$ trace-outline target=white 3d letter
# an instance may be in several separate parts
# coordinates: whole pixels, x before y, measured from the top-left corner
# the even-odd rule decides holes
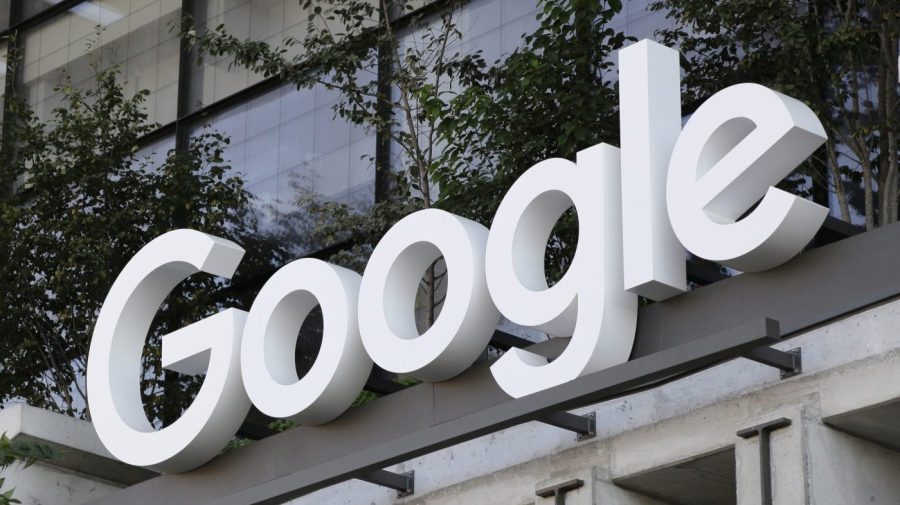
[[[164,337],[162,343],[163,367],[192,374],[206,370],[206,376],[194,401],[179,419],[167,427],[156,431],[144,413],[140,390],[140,378],[142,349],[154,315],[170,291],[190,274],[204,272],[228,278],[232,275],[245,251],[229,241],[191,230],[176,230],[152,240],[132,258],[116,279],[101,309],[93,335],[89,355],[87,381],[89,404],[92,421],[103,444],[115,457],[128,464],[153,468],[165,472],[182,472],[199,466],[218,454],[235,433],[247,414],[250,404],[241,381],[239,355],[245,312],[229,309],[181,329]]]
[[[698,256],[745,271],[760,271],[775,267],[799,253],[814,235],[826,217],[828,209],[772,187],[825,141],[826,133],[814,113],[801,102],[757,84],[738,84],[725,89],[710,97],[690,118],[676,144],[671,159],[667,187],[668,212],[676,235],[687,249]],[[759,206],[742,219],[742,215],[761,198]]]
[[[378,243],[367,264],[360,289],[359,312],[359,326],[365,348],[376,364],[389,371],[409,375],[425,381],[434,382],[452,378],[467,369],[485,349],[499,321],[499,315],[488,292],[485,282],[484,253],[488,230],[476,222],[436,209],[427,209],[408,215],[395,224]],[[414,304],[420,280],[427,267],[442,255],[446,263],[448,280],[446,297],[439,315],[433,325],[420,336],[414,320]]]
[[[281,268],[266,282],[252,305],[245,327],[241,356],[241,367],[246,389],[254,405],[264,414],[279,418],[287,418],[302,424],[320,424],[330,421],[346,410],[359,394],[371,371],[372,362],[366,353],[359,336],[357,312],[360,278],[355,272],[314,259],[299,259]],[[295,351],[298,333],[305,318],[317,304],[321,306],[324,324],[321,347],[312,368],[300,380],[295,367]]]
[[[559,385],[576,378],[627,361],[633,345],[637,314],[637,296],[623,290],[619,151],[615,147],[601,144],[577,153],[577,164],[563,159],[550,159],[539,163],[520,176],[501,202],[491,228],[486,251],[487,280],[490,293],[501,313],[516,324],[540,329],[556,336],[573,336],[563,354],[549,364],[544,357],[519,349],[511,349],[490,368],[500,387],[513,397],[520,397]],[[544,254],[549,236],[556,221],[573,204],[579,220],[578,244],[572,264],[559,282],[548,288],[544,271]]]
[[[643,40],[619,51],[619,78],[622,181],[624,269],[624,289],[657,301],[687,291],[685,252],[672,230],[665,203],[666,177],[673,148],[681,130],[681,100],[679,52],[649,40]]]

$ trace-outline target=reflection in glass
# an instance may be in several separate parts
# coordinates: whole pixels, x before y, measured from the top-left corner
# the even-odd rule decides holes
[[[90,87],[93,80],[92,63],[107,69],[118,64],[121,71],[120,79],[129,97],[144,89],[151,91],[145,102],[151,122],[164,123],[174,121],[177,110],[177,92],[179,40],[170,28],[180,17],[181,0],[155,0],[136,2],[128,0],[96,0],[81,3],[24,35],[22,76],[25,95],[39,118],[48,118],[50,111],[61,104],[61,94],[54,90],[67,74],[75,87]]]
[[[8,62],[7,59],[7,54],[8,48],[6,43],[0,45],[0,82],[5,83]],[[0,129],[2,129],[3,116],[5,107],[3,105],[5,97],[5,92],[6,88],[3,84],[0,88]]]
[[[219,26],[223,26],[226,32],[242,40],[263,41],[274,47],[282,47],[284,39],[288,37],[302,39],[306,32],[308,17],[307,11],[303,10],[297,0],[235,0],[231,1],[211,0],[197,0],[197,18],[204,20],[207,28],[214,29]],[[226,56],[216,58],[208,56],[203,59],[203,66],[197,69],[192,77],[192,86],[190,103],[194,110],[224,98],[262,80],[263,76],[231,65],[232,59]],[[289,59],[300,52],[299,44],[286,48],[288,52],[284,56]]]
[[[10,26],[10,17],[9,19],[11,0],[0,0],[0,30],[7,30]]]
[[[470,0],[453,13],[453,22],[460,35],[448,38],[450,46],[448,53],[473,54],[479,50],[487,65],[491,65],[504,58],[524,44],[523,36],[534,31],[539,25],[537,18],[539,10],[538,0]],[[419,23],[411,25],[400,32],[400,53],[427,53],[429,40],[439,37],[442,30],[443,13],[437,12]],[[392,169],[400,171],[413,165],[400,143],[392,139],[390,147]],[[410,134],[410,126],[403,115],[398,115],[394,131]],[[443,92],[450,92],[456,84],[445,78],[439,85]],[[424,144],[428,142],[427,131],[419,129],[420,141]],[[435,143],[435,152],[442,149],[441,143]],[[432,73],[428,80],[432,85],[435,81]],[[394,96],[400,93],[395,87]]]
[[[231,138],[224,155],[233,172],[244,179],[245,188],[253,195],[256,215],[264,232],[279,235],[296,257],[327,246],[312,239],[307,232],[311,223],[309,202],[334,202],[345,204],[355,210],[363,210],[374,204],[374,167],[371,161],[375,150],[375,137],[333,115],[333,94],[284,86],[208,119],[209,127]]]
[[[171,135],[158,140],[144,146],[139,149],[136,154],[136,158],[146,169],[155,171],[160,169],[165,163],[169,152],[175,148],[175,136]]]

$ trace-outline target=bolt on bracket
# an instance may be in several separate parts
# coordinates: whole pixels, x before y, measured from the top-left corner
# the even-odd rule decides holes
[[[781,378],[784,379],[795,376],[802,373],[802,355],[801,348],[796,348],[785,351],[783,351],[769,347],[759,347],[743,355],[744,358],[769,366],[779,369],[781,372]]]

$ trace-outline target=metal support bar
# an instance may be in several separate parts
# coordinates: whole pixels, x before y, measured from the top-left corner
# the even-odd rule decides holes
[[[737,435],[745,439],[749,439],[757,435],[760,437],[758,443],[759,446],[760,474],[762,505],[772,505],[773,501],[772,490],[771,462],[770,443],[770,433],[775,430],[791,425],[791,420],[786,418],[780,418],[775,420],[742,430],[737,432]]]
[[[535,492],[536,496],[544,498],[555,497],[554,505],[565,505],[565,495],[570,491],[580,488],[584,485],[584,481],[580,479],[574,479],[558,484],[538,489]]]
[[[400,474],[384,470],[376,470],[357,478],[360,480],[392,489],[398,491],[398,497],[405,497],[414,494],[415,471],[411,471]]]
[[[577,433],[577,440],[579,441],[591,438],[596,436],[596,413],[592,412],[584,415],[577,415],[564,411],[560,411],[546,415],[538,419],[538,421],[547,424],[571,431]]]
[[[788,378],[802,373],[802,357],[801,348],[795,348],[787,351],[783,351],[768,347],[760,347],[749,352],[743,355],[747,359],[776,368],[780,370],[782,379]]]

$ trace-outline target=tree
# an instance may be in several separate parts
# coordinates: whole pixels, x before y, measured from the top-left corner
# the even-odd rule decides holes
[[[144,105],[146,91],[128,99],[117,81],[117,70],[94,67],[96,83],[87,89],[77,89],[64,77],[57,90],[63,93],[63,105],[53,111],[46,123],[39,122],[26,103],[16,96],[8,97],[4,129],[4,148],[0,154],[0,183],[11,192],[0,200],[0,239],[6,258],[0,265],[0,331],[2,335],[0,394],[3,400],[20,399],[37,406],[80,417],[88,415],[84,376],[93,324],[109,288],[128,260],[148,241],[169,230],[188,227],[234,240],[246,246],[249,255],[232,284],[193,275],[170,295],[157,316],[145,350],[143,370],[135,370],[135,381],[140,379],[148,417],[164,424],[176,419],[200,381],[160,369],[159,337],[221,309],[224,304],[246,306],[246,295],[230,288],[274,260],[256,237],[255,222],[240,178],[231,174],[221,155],[227,139],[211,130],[194,137],[186,151],[170,151],[159,167],[138,152],[140,139],[156,127],[148,123]]]
[[[391,143],[400,151],[394,160],[376,160],[377,177],[387,186],[390,197],[361,212],[343,204],[324,201],[298,186],[298,209],[288,220],[281,236],[321,247],[341,243],[330,260],[360,270],[375,244],[390,226],[408,213],[435,206],[434,175],[441,170],[441,145],[438,132],[441,115],[462,76],[485,66],[479,53],[465,54],[457,49],[462,35],[456,28],[454,17],[464,0],[444,1],[445,9],[437,16],[428,16],[426,10],[416,10],[417,0],[303,0],[300,7],[308,13],[308,30],[303,39],[286,38],[281,47],[273,47],[264,42],[241,39],[228,33],[223,25],[209,31],[199,28],[189,19],[182,28],[182,34],[204,54],[232,57],[234,64],[267,76],[278,76],[299,89],[321,86],[338,91],[340,98],[334,109],[336,116],[365,127],[378,135],[381,142]],[[438,260],[427,269],[420,287],[424,308],[424,328],[432,324],[441,303],[439,292],[445,275]],[[288,53],[299,47],[299,54],[288,58]]]
[[[659,0],[652,5],[654,9],[666,11],[676,27],[659,32],[665,43],[680,47],[684,57],[685,78],[684,85],[689,107],[694,107],[722,87],[741,82],[757,82],[804,101],[819,117],[830,137],[826,144],[800,171],[812,179],[813,185],[809,190],[819,203],[827,204],[827,192],[834,191],[842,220],[852,221],[851,207],[860,209],[867,230],[898,220],[898,130],[900,123],[898,76],[898,40],[900,36],[900,4],[895,0],[798,1],[794,0]]]
[[[227,33],[223,26],[205,32],[188,22],[182,33],[206,54],[231,56],[235,64],[268,76],[279,76],[298,87],[325,86],[339,91],[341,99],[335,109],[335,115],[366,126],[391,140],[401,153],[395,160],[376,160],[379,174],[391,180],[389,197],[362,213],[343,204],[318,201],[315,195],[301,192],[299,211],[292,223],[302,222],[300,234],[324,244],[342,243],[331,260],[360,269],[375,243],[393,223],[412,211],[435,206],[489,224],[502,195],[521,172],[542,159],[553,156],[573,157],[578,150],[601,141],[616,143],[618,136],[617,98],[607,74],[612,69],[611,52],[625,44],[625,37],[608,27],[610,19],[621,7],[620,1],[541,1],[540,30],[525,37],[525,47],[489,65],[478,51],[464,54],[458,47],[463,35],[457,28],[455,16],[465,1],[442,2],[444,9],[436,16],[413,10],[413,1],[355,1],[321,0],[302,2],[309,13],[308,33],[304,39],[286,39],[280,50],[262,42],[242,40]],[[575,214],[567,213],[551,240],[548,257],[551,276],[561,275],[575,243]],[[444,276],[432,264],[421,283],[426,307],[425,328],[432,323],[441,300],[434,297]],[[401,33],[395,20],[409,10]],[[291,59],[285,56],[296,45],[303,49]]]
[[[466,90],[454,97],[440,122],[441,138],[449,145],[444,153],[446,165],[437,178],[440,189],[440,202],[448,210],[484,223],[489,223],[502,196],[520,174],[541,160],[553,157],[573,159],[578,151],[601,142],[618,145],[619,132],[617,87],[610,77],[614,70],[612,54],[629,40],[611,27],[610,20],[623,7],[618,0],[545,0],[540,2],[539,27],[535,32],[524,36],[524,44],[503,61],[481,73],[467,73]],[[573,211],[563,215],[550,238],[545,261],[549,281],[560,278],[571,259],[577,239],[577,220]]]
[[[38,461],[48,461],[58,459],[61,454],[51,445],[32,441],[10,440],[4,432],[0,437],[0,471],[16,463],[20,463],[24,470]],[[2,491],[6,479],[0,478],[0,505],[20,504],[21,501],[13,497],[15,489]]]

